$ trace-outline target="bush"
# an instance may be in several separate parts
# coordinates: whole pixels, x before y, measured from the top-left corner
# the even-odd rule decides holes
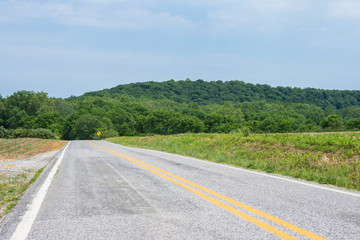
[[[343,122],[340,116],[335,114],[336,115],[330,115],[324,118],[323,119],[320,123],[320,124],[324,129],[329,130],[334,130],[334,131],[338,130],[342,130],[343,126]]]
[[[40,128],[38,129],[32,129],[32,136],[36,138],[49,139],[55,139],[56,137],[55,135],[51,130],[47,129]]]
[[[8,132],[12,132],[12,138],[20,138],[33,137],[33,133],[32,130],[28,129],[24,129],[18,128],[19,129],[15,129],[11,131]]]
[[[267,117],[263,120],[263,121],[259,123],[259,129],[265,132],[277,133],[292,132],[296,131],[300,126],[302,121],[300,117],[298,118],[287,115],[284,113],[276,113],[272,115]]]
[[[360,130],[360,118],[356,118],[354,119],[350,119],[346,124],[346,128],[349,130]]]
[[[24,129],[20,128],[16,129],[10,129],[8,130],[1,126],[0,129],[0,138],[34,138],[51,139],[55,139],[55,135],[51,130],[47,129],[40,128],[38,129]]]
[[[246,126],[245,126],[241,128],[241,132],[244,137],[248,137],[250,134],[250,128]]]
[[[6,138],[7,134],[7,130],[2,126],[0,126],[0,138]]]
[[[227,115],[223,115],[216,113],[214,113],[207,116],[204,121],[204,124],[206,132],[213,133],[228,133],[239,128],[239,125],[237,121],[233,118]]]
[[[308,123],[310,124],[301,125],[298,129],[298,132],[317,132],[321,131],[321,127],[320,126],[316,126],[312,123]]]

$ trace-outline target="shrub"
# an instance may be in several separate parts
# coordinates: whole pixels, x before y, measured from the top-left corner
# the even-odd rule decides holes
[[[356,118],[354,119],[350,119],[346,124],[346,128],[349,130],[360,130],[360,118]]]
[[[330,115],[324,118],[323,119],[320,123],[320,124],[324,129],[331,130],[341,130],[343,126],[343,122],[340,116],[335,114],[336,115]]]
[[[51,139],[55,139],[55,135],[51,130],[47,129],[40,128],[38,129],[24,129],[20,128],[16,129],[12,129],[6,130],[2,125],[0,128],[0,138],[34,138]]]
[[[2,126],[0,126],[0,138],[5,138],[7,135],[7,130]]]
[[[241,132],[244,137],[248,137],[250,134],[250,128],[246,126],[245,126],[241,128]]]
[[[32,129],[32,136],[36,138],[49,139],[55,139],[56,137],[55,135],[51,130],[42,128],[37,128],[39,129]]]

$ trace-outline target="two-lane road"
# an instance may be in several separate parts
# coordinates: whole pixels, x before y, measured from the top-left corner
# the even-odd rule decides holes
[[[31,224],[26,239],[351,239],[360,240],[360,194],[277,176],[265,174],[156,151],[131,148],[100,141],[73,141],[65,151],[58,171],[47,192],[35,219]],[[16,214],[11,214],[5,220],[0,231],[1,239],[9,239],[17,234],[15,230],[20,220]],[[14,211],[24,212],[19,208]]]

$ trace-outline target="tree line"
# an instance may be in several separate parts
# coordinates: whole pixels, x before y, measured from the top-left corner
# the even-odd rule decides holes
[[[274,101],[246,99],[245,101],[223,101],[214,102],[205,95],[199,95],[196,101],[185,100],[181,101],[166,97],[168,90],[164,90],[160,97],[151,97],[145,93],[136,97],[129,93],[105,93],[111,90],[104,90],[99,93],[88,93],[78,97],[70,97],[66,99],[48,97],[46,92],[18,91],[7,97],[0,97],[0,137],[30,137],[72,139],[94,139],[118,136],[126,136],[160,134],[198,133],[202,132],[211,133],[247,132],[264,133],[327,131],[360,130],[360,106],[356,104],[351,105],[345,104],[336,105],[330,104],[322,106],[300,102]],[[143,84],[155,89],[160,83],[148,82]],[[178,95],[189,95],[188,90],[179,90]],[[100,137],[95,134],[99,131],[102,133]],[[189,84],[199,84],[198,80]],[[188,81],[180,81],[182,85]],[[345,92],[340,91],[344,96],[346,98]],[[167,85],[171,81],[163,83]]]

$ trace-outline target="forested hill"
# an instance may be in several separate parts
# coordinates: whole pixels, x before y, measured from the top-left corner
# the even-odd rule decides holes
[[[111,89],[87,93],[79,97],[70,97],[66,99],[48,97],[47,93],[42,92],[22,91],[15,92],[10,96],[4,98],[0,97],[0,138],[32,137],[72,139],[96,139],[117,136],[146,135],[151,134],[208,133],[222,133],[239,132],[247,136],[250,132],[257,133],[303,132],[326,131],[360,131],[360,91],[347,91],[306,89],[283,87],[273,88],[267,85],[255,85],[237,81],[224,82],[218,81],[214,82],[194,81],[184,81],[151,82],[120,85]],[[100,137],[96,134],[99,130],[102,133]]]
[[[267,102],[298,103],[302,103],[315,105],[324,108],[331,105],[338,109],[341,109],[350,106],[360,106],[360,91],[356,90],[325,90],[310,88],[305,89],[288,87],[272,87],[268,85],[252,84],[241,81],[215,81],[207,82],[202,80],[192,81],[188,80],[178,81],[171,80],[164,82],[149,82],[135,83],[120,85],[110,89],[106,89],[99,91],[85,93],[84,96],[101,96],[114,97],[120,95],[128,95],[136,98],[140,97],[154,99],[170,99],[180,103],[184,103],[195,102],[202,105],[217,103],[215,104],[221,104],[226,101],[239,102],[252,102],[265,100]]]

